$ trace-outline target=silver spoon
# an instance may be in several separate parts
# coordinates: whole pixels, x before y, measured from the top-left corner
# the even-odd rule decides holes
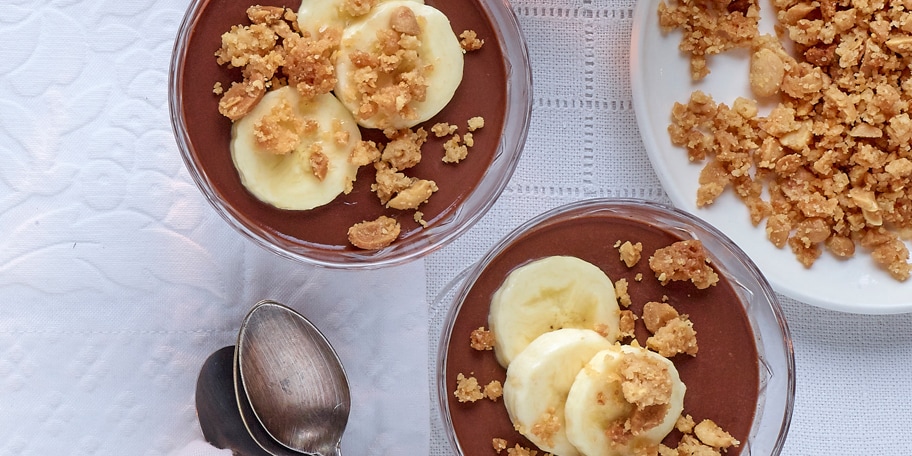
[[[254,414],[243,388],[237,367],[237,351],[235,346],[227,346],[218,350],[207,358],[201,369],[197,383],[195,398],[198,417],[203,435],[207,442],[218,448],[231,450],[234,456],[302,456],[300,453],[276,442],[264,429]]]
[[[265,300],[256,304],[247,315],[238,335],[236,368],[238,377],[253,413],[264,430],[277,442],[297,452],[322,456],[341,455],[340,444],[350,411],[350,392],[347,378],[338,356],[324,336],[304,317],[290,308],[273,301]],[[238,388],[239,404],[243,402]]]

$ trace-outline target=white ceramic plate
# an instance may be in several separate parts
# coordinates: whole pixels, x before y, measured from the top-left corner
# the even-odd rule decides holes
[[[716,101],[731,104],[737,96],[750,96],[748,77],[748,53],[742,51],[711,57],[709,65],[712,74],[699,83],[691,82],[688,58],[679,51],[680,33],[663,34],[658,24],[656,0],[643,0],[636,4],[631,45],[631,78],[637,121],[648,154],[657,174],[674,205],[709,222],[728,236],[751,257],[777,291],[792,298],[827,309],[866,314],[886,314],[912,311],[912,280],[900,284],[874,264],[868,253],[860,249],[851,260],[839,260],[825,252],[809,270],[797,262],[790,248],[778,249],[767,240],[763,224],[757,227],[751,225],[746,207],[729,190],[709,207],[697,208],[695,203],[699,175],[704,163],[690,163],[685,150],[672,145],[667,131],[672,106],[676,101],[686,102],[693,90],[701,90],[712,95]],[[761,0],[761,32],[772,32],[772,9],[767,0]]]

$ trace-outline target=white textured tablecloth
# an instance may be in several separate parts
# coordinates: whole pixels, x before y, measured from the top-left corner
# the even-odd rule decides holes
[[[342,447],[348,455],[447,455],[439,435],[430,430],[428,304],[446,283],[518,224],[548,208],[587,197],[610,196],[636,197],[667,202],[637,134],[627,67],[633,0],[514,0],[512,4],[528,40],[533,65],[535,94],[532,126],[526,151],[510,184],[491,212],[462,238],[424,260],[390,270],[356,273],[315,269],[278,258],[249,243],[224,224],[194,187],[178,156],[168,119],[166,83],[170,52],[187,0],[32,1],[6,0],[0,18],[0,282],[0,455],[183,455],[224,454],[202,443],[193,400],[196,377],[203,360],[214,350],[233,343],[241,318],[256,300],[269,297],[292,305],[313,320],[338,349],[353,383],[353,413]],[[793,336],[797,363],[796,407],[784,455],[912,455],[912,315],[870,316],[834,313],[782,298]]]

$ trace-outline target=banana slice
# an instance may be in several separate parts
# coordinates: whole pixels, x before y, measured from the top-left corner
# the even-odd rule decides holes
[[[576,456],[581,455],[567,438],[565,422],[565,404],[568,393],[578,373],[596,353],[611,348],[614,343],[591,330],[568,328],[544,333],[531,342],[510,364],[503,387],[504,403],[514,427],[542,450],[558,456]]]
[[[597,353],[577,375],[568,393],[565,408],[566,432],[568,440],[582,453],[588,456],[624,456],[632,454],[649,454],[641,450],[657,446],[673,428],[683,409],[683,400],[686,390],[673,363],[656,353],[640,347],[621,345]],[[635,406],[631,400],[640,404]]]
[[[495,354],[500,364],[505,367],[531,342],[545,332],[563,328],[578,328],[595,330],[614,342],[618,336],[620,310],[616,299],[613,283],[600,268],[579,258],[567,256],[553,256],[534,261],[512,271],[492,298],[488,320],[489,327],[495,337]]]
[[[329,203],[341,193],[350,191],[358,169],[349,159],[351,152],[361,140],[360,130],[348,110],[331,94],[324,94],[306,102],[292,87],[284,87],[267,93],[250,113],[234,123],[232,130],[231,154],[242,183],[258,199],[281,209],[306,210]]]
[[[390,129],[409,128],[436,115],[452,98],[463,77],[463,51],[447,17],[440,11],[430,6],[406,0],[396,0],[378,4],[366,15],[352,22],[344,29],[335,68],[337,77],[334,93],[353,114],[361,126],[369,128]]]
[[[333,27],[343,30],[347,25],[363,15],[368,13],[375,3],[381,3],[389,0],[363,0],[359,1],[345,0],[303,0],[298,11],[297,18],[299,27],[302,32],[308,32],[312,36],[317,36],[326,29]],[[409,0],[421,4],[425,3],[421,0]]]

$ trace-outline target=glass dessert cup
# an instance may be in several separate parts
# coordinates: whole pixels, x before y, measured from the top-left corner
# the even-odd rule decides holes
[[[504,438],[511,449],[516,444],[536,449],[514,430],[502,401],[483,399],[475,403],[460,403],[453,395],[457,374],[475,375],[482,386],[492,379],[503,381],[504,371],[490,351],[477,351],[469,347],[470,331],[486,324],[490,298],[510,271],[527,262],[550,255],[571,255],[580,257],[602,268],[615,281],[626,268],[619,260],[616,242],[644,240],[643,258],[636,267],[641,267],[651,253],[648,238],[658,232],[662,239],[700,239],[721,279],[713,294],[703,295],[687,282],[694,301],[684,303],[683,288],[664,290],[677,310],[689,314],[701,349],[694,359],[682,354],[672,358],[688,388],[684,413],[691,414],[697,422],[708,417],[720,424],[727,420],[741,421],[732,427],[743,430],[740,445],[725,454],[780,455],[791,420],[796,377],[790,333],[773,290],[748,257],[724,235],[701,220],[679,210],[651,202],[628,199],[594,199],[571,204],[543,213],[514,230],[474,265],[459,274],[437,295],[432,310],[435,374],[431,381],[435,397],[432,429],[453,454],[472,456],[491,453],[492,438]],[[730,399],[736,401],[742,387],[753,393],[748,402],[735,406],[733,401],[727,413],[713,413]],[[754,350],[726,353],[720,346],[751,346]],[[638,282],[630,281],[630,294],[636,306]],[[722,368],[733,356],[740,358],[729,368]],[[731,369],[732,381],[727,384],[726,369]],[[719,296],[735,297],[724,304]],[[704,383],[713,383],[718,386],[708,390]],[[668,439],[677,442],[674,430]]]
[[[316,265],[337,268],[377,268],[405,263],[437,250],[465,232],[487,212],[506,185],[515,168],[526,140],[531,114],[531,70],[525,42],[508,2],[493,0],[427,1],[447,14],[457,35],[464,30],[474,29],[487,43],[479,50],[467,53],[464,78],[451,103],[439,115],[420,125],[429,130],[437,121],[463,125],[469,117],[485,116],[485,127],[475,132],[475,144],[466,160],[455,165],[442,163],[439,156],[426,151],[440,146],[448,138],[429,137],[423,161],[413,170],[416,177],[434,180],[441,189],[419,208],[428,227],[422,227],[411,212],[385,209],[370,188],[374,171],[369,165],[361,168],[353,191],[322,207],[306,211],[280,210],[258,200],[243,187],[230,155],[231,122],[217,111],[218,97],[212,93],[216,81],[226,87],[239,78],[237,69],[227,69],[216,64],[214,53],[220,46],[220,36],[233,25],[249,23],[244,10],[254,4],[285,6],[297,11],[298,1],[285,4],[272,0],[267,2],[194,0],[187,11],[174,44],[169,84],[169,100],[172,125],[181,156],[193,180],[219,215],[233,228],[254,243],[281,256]],[[376,250],[360,250],[348,244],[347,229],[355,223],[373,219],[385,214],[400,221],[403,233],[390,246]],[[379,139],[376,131],[363,132],[365,139]],[[500,79],[504,84],[491,84]]]

